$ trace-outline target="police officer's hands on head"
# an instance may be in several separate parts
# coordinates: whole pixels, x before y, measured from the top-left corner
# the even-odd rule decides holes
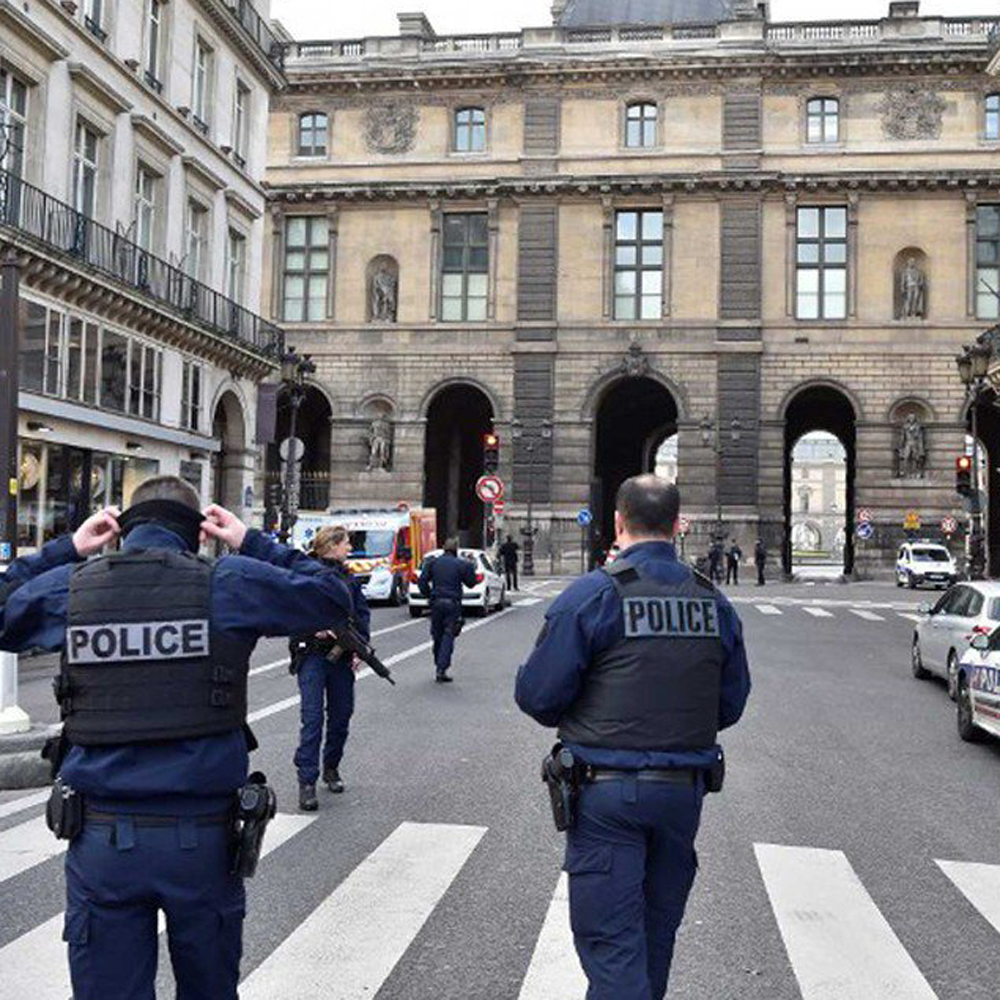
[[[120,527],[118,521],[120,510],[116,507],[108,507],[90,516],[83,523],[74,533],[72,537],[74,547],[77,553],[81,558],[85,558],[102,550],[120,534]]]
[[[216,504],[211,504],[203,510],[204,521],[201,526],[204,537],[217,539],[236,551],[241,550],[248,528],[235,514]]]

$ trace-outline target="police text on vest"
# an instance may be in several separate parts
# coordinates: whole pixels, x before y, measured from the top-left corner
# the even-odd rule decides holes
[[[73,626],[67,630],[67,657],[70,664],[103,663],[121,661],[150,661],[199,658],[209,655],[209,622],[204,619],[145,623],[124,623],[81,626]]]
[[[626,597],[623,602],[626,638],[676,637],[681,638],[715,638],[721,635],[717,604],[714,600],[697,598],[651,596],[647,597]]]

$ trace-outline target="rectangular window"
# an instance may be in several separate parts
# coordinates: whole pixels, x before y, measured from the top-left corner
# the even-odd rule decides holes
[[[104,9],[104,0],[84,0],[83,9],[83,15],[84,25],[92,35],[102,42],[106,41],[107,35],[103,21]]]
[[[226,270],[227,268],[227,293],[229,297],[239,304],[243,304],[245,283],[246,251],[246,238],[238,231],[230,228],[228,232]]]
[[[626,124],[625,145],[629,148],[648,148],[655,147],[657,142],[657,130],[658,108],[655,103],[639,102],[628,105],[626,112]]]
[[[480,108],[464,108],[456,111],[455,118],[454,149],[458,152],[485,152],[487,136],[485,111]]]
[[[74,316],[68,318],[66,344],[66,394],[67,398],[78,401],[83,399],[83,383],[86,328],[82,319]]]
[[[160,55],[163,27],[163,6],[161,0],[148,0],[146,32],[146,53],[145,80],[148,85],[159,94],[163,88],[160,78]]]
[[[87,322],[85,326],[85,339],[82,401],[94,406],[97,402],[98,369],[100,332],[97,323]]]
[[[1000,205],[981,205],[977,209],[976,286],[977,316],[982,319],[1000,319]]]
[[[989,94],[985,100],[985,139],[994,141],[1000,140],[1000,94]]]
[[[158,349],[135,341],[131,341],[130,358],[130,378],[129,413],[152,420],[159,420],[162,370],[162,353]]]
[[[487,319],[489,252],[488,216],[484,213],[449,214],[444,217],[444,224],[440,319],[449,322],[481,322]]]
[[[135,242],[143,249],[151,253],[153,247],[156,211],[156,199],[157,177],[145,164],[139,163],[136,172],[134,204]]]
[[[815,98],[807,102],[807,143],[834,143],[839,141],[839,101],[835,98]]]
[[[202,373],[200,364],[185,360],[183,364],[182,381],[181,416],[181,426],[192,431],[199,431],[201,426],[202,392]]]
[[[61,381],[63,345],[62,339],[63,321],[63,315],[53,310],[49,310],[47,331],[45,365],[44,392],[50,395],[58,396],[62,394],[62,385]]]
[[[101,346],[100,407],[117,412],[126,412],[126,392],[127,386],[129,342],[125,337],[105,327],[102,331]]]
[[[4,169],[16,176],[23,176],[26,122],[27,118],[27,86],[4,67],[0,67],[0,148],[0,168]]]
[[[847,210],[843,207],[809,207],[797,209],[796,315],[797,319],[844,319],[847,315]]]
[[[248,155],[251,91],[241,81],[237,80],[234,110],[232,146],[234,159],[240,167],[245,167]]]
[[[39,393],[43,391],[45,363],[47,323],[47,311],[44,306],[21,298],[21,340],[19,362],[19,388],[25,390]]]
[[[315,112],[300,114],[298,128],[298,139],[297,156],[326,156],[328,146],[328,117],[325,113]]]
[[[192,110],[195,125],[203,132],[208,132],[209,113],[211,96],[210,94],[213,51],[201,38],[197,38],[195,44],[195,54],[193,72],[192,95]]]
[[[662,211],[622,211],[617,213],[614,274],[615,320],[661,319],[663,310],[664,228]]]
[[[93,218],[95,214],[97,191],[99,134],[83,120],[78,120],[76,126],[73,169],[73,206],[76,211],[89,218]]]
[[[197,201],[188,200],[185,271],[192,278],[198,280],[202,278],[207,261],[208,229],[208,210]]]
[[[289,321],[316,321],[325,318],[329,273],[328,223],[325,217],[304,216],[287,218],[284,270],[284,290],[283,317]]]

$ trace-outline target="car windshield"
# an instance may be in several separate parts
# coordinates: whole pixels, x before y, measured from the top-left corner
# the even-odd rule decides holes
[[[362,530],[350,530],[350,539],[353,557],[384,557],[389,555],[392,551],[395,532],[391,530]]]
[[[913,549],[913,560],[919,562],[928,562],[945,563],[949,561],[950,557],[947,551],[943,549],[929,548]]]

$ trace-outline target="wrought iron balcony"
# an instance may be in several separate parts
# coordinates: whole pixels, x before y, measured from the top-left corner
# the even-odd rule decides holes
[[[5,170],[0,169],[0,231],[6,228],[51,252],[82,265],[92,271],[135,292],[187,322],[198,325],[214,336],[243,347],[263,357],[280,358],[283,348],[283,331],[230,299],[191,277],[180,268],[153,255],[125,237],[122,233],[113,231]]]
[[[244,31],[264,55],[279,71],[283,71],[283,46],[257,12],[250,0],[222,0],[223,4],[233,15]]]

